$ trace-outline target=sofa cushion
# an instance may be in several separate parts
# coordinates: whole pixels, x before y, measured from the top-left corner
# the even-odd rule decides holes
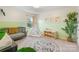
[[[11,34],[10,37],[14,40],[19,39],[25,36],[25,34],[23,33],[18,33],[14,34]]]
[[[0,40],[4,37],[5,33],[6,32],[0,32]]]
[[[12,45],[12,41],[13,42],[11,38],[7,35],[7,32],[4,37],[0,40],[0,50],[9,46]]]
[[[0,29],[0,40],[4,37],[5,33],[5,30],[4,29]]]

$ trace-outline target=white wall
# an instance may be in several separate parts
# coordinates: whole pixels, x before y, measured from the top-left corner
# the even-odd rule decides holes
[[[18,8],[12,7],[0,7],[1,8],[3,9],[6,15],[7,16],[4,16],[0,15],[0,19],[6,21],[7,20],[8,21],[12,21],[25,20],[26,18],[26,13],[22,11],[17,9]]]
[[[79,47],[79,7],[77,7],[78,17],[78,21],[77,19],[78,23],[77,32],[77,43]]]
[[[1,9],[3,9],[6,15],[7,16],[3,16],[1,12],[0,13],[0,27],[11,27],[15,26],[13,27],[24,26],[25,28],[28,18],[27,20],[28,16],[34,15],[30,13],[16,7],[10,6],[12,7],[8,6],[10,7],[6,6],[0,6]]]

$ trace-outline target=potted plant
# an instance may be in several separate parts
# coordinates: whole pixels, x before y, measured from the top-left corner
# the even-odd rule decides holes
[[[65,19],[66,26],[63,28],[61,29],[63,30],[67,33],[68,37],[67,40],[69,41],[73,41],[73,35],[76,35],[77,33],[77,29],[76,31],[77,27],[77,17],[78,13],[76,12],[71,12],[67,14],[67,19]]]

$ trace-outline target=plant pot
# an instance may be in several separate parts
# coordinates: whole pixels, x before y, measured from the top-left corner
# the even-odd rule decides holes
[[[73,42],[73,40],[70,36],[69,38],[68,36],[67,41],[72,42]]]

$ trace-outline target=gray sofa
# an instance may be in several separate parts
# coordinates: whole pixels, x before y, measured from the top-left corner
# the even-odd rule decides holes
[[[0,52],[16,52],[17,51],[17,47],[18,47],[15,43],[10,46],[6,47],[5,48],[0,50]]]
[[[7,32],[10,37],[15,41],[23,38],[27,36],[26,28],[24,27],[11,27],[9,28],[4,28],[0,29],[1,30]]]
[[[18,27],[19,31],[13,34],[10,34],[10,37],[15,41],[23,38],[26,37],[27,31],[26,33],[26,28],[24,27]]]

